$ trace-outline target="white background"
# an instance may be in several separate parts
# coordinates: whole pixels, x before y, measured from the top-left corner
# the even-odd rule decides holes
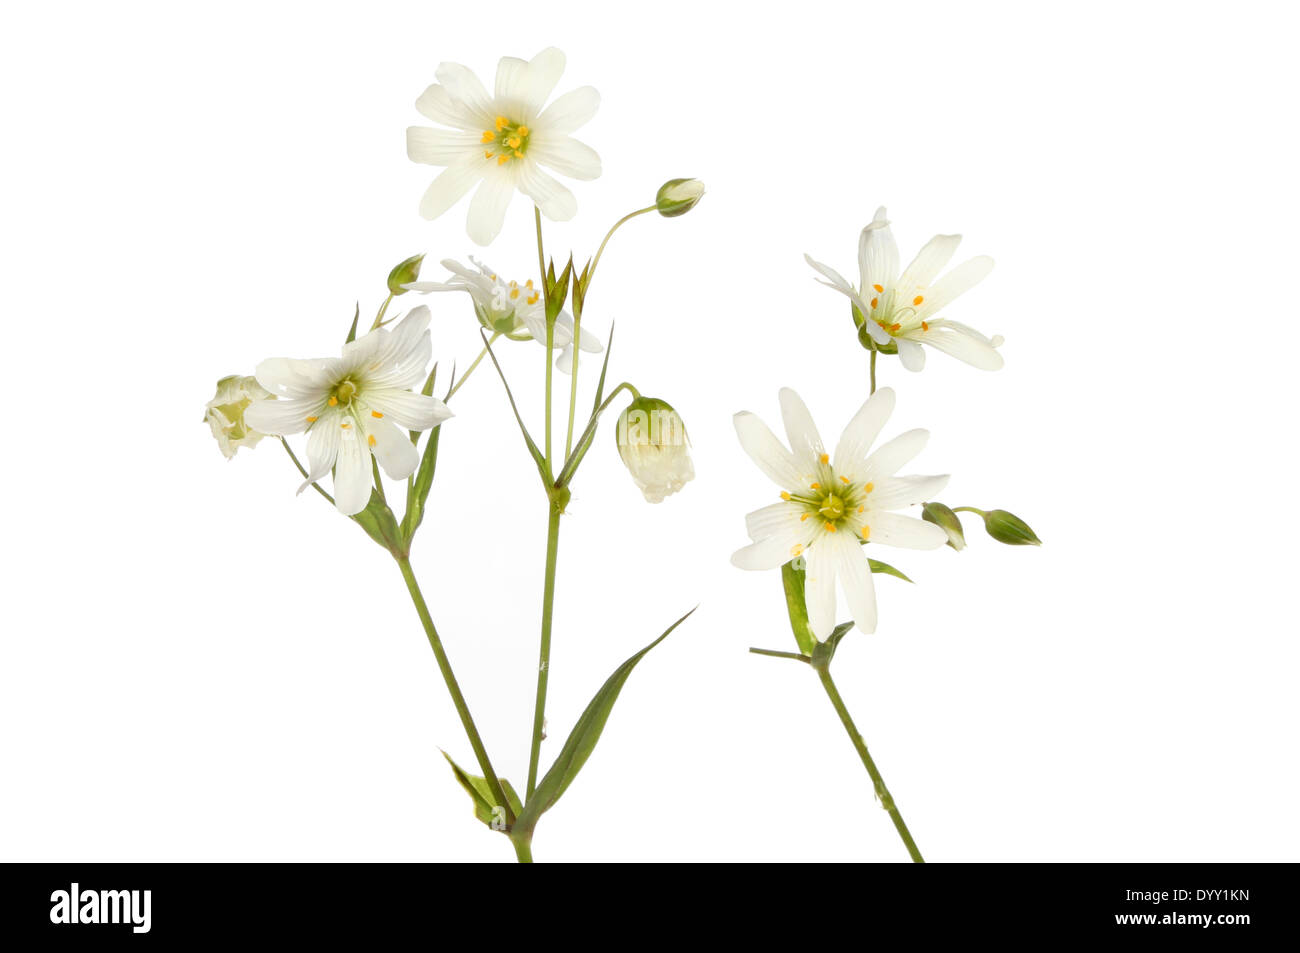
[[[1293,363],[1297,344],[1293,14],[1283,4],[447,4],[443,3],[11,6],[0,29],[5,135],[0,188],[5,334],[3,643],[0,654],[0,856],[6,859],[512,859],[509,843],[478,825],[437,750],[474,762],[390,558],[299,482],[273,441],[226,464],[199,418],[216,380],[272,355],[319,356],[335,352],[356,302],[373,315],[390,266],[412,253],[465,257],[464,204],[430,224],[416,210],[434,170],[407,161],[403,134],[441,59],[493,76],[497,58],[562,45],[570,61],[558,91],[594,83],[604,105],[579,136],[602,154],[605,176],[578,186],[579,218],[547,229],[550,250],[590,254],[607,226],[673,176],[701,176],[710,192],[685,219],[639,218],[613,241],[589,300],[589,327],[618,323],[611,373],[677,405],[692,432],[698,480],[658,507],[639,498],[604,431],[580,475],[563,531],[550,701],[551,753],[608,672],[696,602],[700,611],[635,671],[586,770],[537,830],[535,854],[543,860],[905,860],[905,855],[811,670],[745,653],[750,645],[791,649],[778,574],[740,573],[727,558],[744,540],[743,516],[775,493],[736,445],[730,415],[749,408],[778,426],[776,389],[797,387],[832,441],[866,394],[865,365],[840,298],[814,283],[804,251],[853,274],[858,229],[886,203],[905,258],[935,232],[963,232],[958,259],[988,252],[999,266],[948,313],[1006,341],[1004,371],[983,374],[935,352],[921,375],[884,361],[880,379],[900,392],[889,434],[924,425],[934,436],[912,472],[952,472],[948,503],[1012,508],[1040,532],[1042,549],[998,546],[970,522],[967,552],[883,553],[918,584],[879,577],[880,630],[846,638],[835,668],[843,691],[922,849],[931,860],[1298,860]],[[457,395],[414,564],[499,770],[523,788],[536,657],[546,506],[490,367]],[[466,365],[479,345],[467,299],[433,297],[435,356]],[[487,261],[523,279],[534,270],[529,206],[517,199]],[[538,423],[542,349],[515,343],[501,353],[531,422]],[[595,361],[582,367],[583,403],[592,395]]]

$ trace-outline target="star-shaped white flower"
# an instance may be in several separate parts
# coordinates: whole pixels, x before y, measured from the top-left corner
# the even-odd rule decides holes
[[[454,275],[448,282],[415,282],[402,286],[407,290],[421,292],[465,291],[470,295],[480,322],[489,330],[501,333],[512,340],[534,340],[546,346],[545,308],[540,289],[530,279],[522,285],[513,280],[506,282],[491,268],[471,256],[472,269],[450,259],[440,263]],[[566,310],[557,316],[552,336],[554,345],[562,350],[555,364],[563,373],[572,373],[572,348],[574,321]],[[600,339],[585,328],[580,330],[580,346],[582,350],[597,353],[603,350]]]
[[[596,152],[570,135],[593,117],[601,101],[598,92],[588,85],[569,92],[545,106],[565,67],[565,56],[559,49],[548,48],[529,61],[507,56],[500,60],[491,96],[473,72],[463,65],[442,62],[435,73],[438,83],[429,87],[415,103],[422,115],[451,129],[411,127],[407,130],[407,154],[413,161],[446,168],[426,191],[419,210],[430,221],[448,210],[477,185],[469,210],[468,233],[475,243],[488,246],[500,232],[506,211],[516,190],[526,194],[549,219],[566,222],[576,214],[576,201],[571,191],[540,167],[544,166],[576,180],[591,180],[601,175],[601,162]]]
[[[895,407],[894,391],[882,387],[862,405],[843,432],[832,460],[806,407],[794,390],[781,389],[780,401],[790,448],[786,448],[761,420],[747,411],[735,415],[734,422],[742,447],[763,472],[782,488],[781,501],[748,514],[746,521],[752,544],[733,553],[732,564],[747,570],[774,569],[801,555],[806,561],[806,603],[810,627],[818,639],[825,639],[835,627],[835,581],[839,583],[857,627],[869,633],[875,630],[877,616],[874,586],[862,542],[914,549],[933,549],[945,545],[948,535],[937,525],[893,512],[930,499],[946,486],[949,476],[894,476],[925,447],[928,431],[911,430],[868,452]]]
[[[996,349],[1003,342],[1000,337],[989,338],[969,326],[937,316],[941,310],[988,275],[994,264],[989,256],[974,257],[939,277],[960,243],[961,235],[937,235],[927,243],[903,272],[899,274],[899,253],[883,206],[861,233],[859,244],[860,285],[855,288],[835,270],[805,255],[806,261],[827,280],[822,282],[849,297],[865,318],[867,330],[879,345],[896,344],[901,363],[912,372],[923,369],[926,357],[921,345],[930,345],[982,370],[995,370],[1003,367],[1003,359]]]
[[[341,358],[308,359],[271,358],[260,363],[255,371],[258,383],[280,399],[257,401],[245,413],[246,423],[260,432],[283,436],[308,431],[307,453],[310,473],[298,492],[334,471],[334,496],[337,509],[345,515],[355,515],[367,506],[373,485],[371,455],[392,479],[405,479],[419,465],[419,454],[405,430],[428,431],[453,415],[440,399],[411,391],[423,384],[431,354],[428,307],[414,308],[394,329],[379,328],[343,346]]]

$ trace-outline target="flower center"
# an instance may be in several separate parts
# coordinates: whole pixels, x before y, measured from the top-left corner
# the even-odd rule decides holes
[[[801,522],[810,519],[818,519],[827,531],[836,532],[843,527],[868,539],[869,529],[865,522],[868,496],[874,491],[874,483],[857,484],[844,475],[838,475],[830,465],[829,456],[822,453],[819,463],[818,478],[809,483],[806,492],[782,492],[783,501],[799,503],[805,511],[800,517]]]
[[[523,158],[527,149],[530,135],[530,128],[522,123],[513,122],[505,117],[498,115],[494,121],[494,128],[483,131],[481,141],[485,148],[485,159],[495,159],[498,165],[504,165],[513,158]]]
[[[866,290],[872,295],[870,299],[870,318],[892,336],[896,337],[919,326],[924,332],[929,330],[928,322],[915,320],[918,310],[926,298],[922,289],[918,289],[909,301],[895,301],[903,297],[903,292],[897,288],[888,291],[878,284]]]
[[[329,404],[332,406],[339,404],[346,405],[350,404],[359,391],[358,385],[350,379],[346,379],[334,388]]]
[[[818,511],[828,522],[838,521],[844,514],[846,505],[844,499],[832,492],[824,496]]]

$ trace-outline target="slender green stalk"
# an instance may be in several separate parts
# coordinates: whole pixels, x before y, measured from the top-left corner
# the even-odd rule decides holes
[[[479,365],[488,352],[488,346],[493,343],[500,337],[502,332],[496,331],[493,334],[487,343],[466,371],[452,387],[444,399],[445,401],[450,399],[463,385],[469,377]]]
[[[638,216],[656,210],[658,206],[652,205],[632,212],[617,221],[611,227],[602,241],[595,256],[590,270],[588,274],[588,285],[594,276],[604,250],[608,242],[616,230],[625,223]]]
[[[518,862],[523,863],[533,863],[533,859],[531,849],[531,834],[526,838],[522,838],[510,837],[515,848]]]
[[[382,326],[386,312],[394,297],[390,292],[380,309],[372,325],[371,330],[374,330]]]
[[[545,718],[545,707],[549,673],[549,665],[560,520],[560,510],[551,502],[548,530],[537,685],[526,798],[531,798],[535,790],[539,766],[541,744]]]
[[[573,338],[571,345],[572,349],[572,360],[568,416],[564,458],[567,460],[571,453],[573,439],[578,381],[578,370],[580,349],[580,337],[582,314],[582,308],[574,306],[574,315]],[[575,305],[581,299],[575,298]]]
[[[281,435],[280,440],[290,458],[305,480],[309,476],[308,471],[304,468],[284,437]],[[325,500],[332,504],[334,503],[334,498],[317,483],[313,482],[311,485]]]
[[[397,561],[450,695],[459,715],[483,775],[496,795],[498,804],[505,806],[507,822],[512,824],[514,820],[504,789],[494,770],[435,627],[408,558],[398,556]]]
[[[822,684],[863,763],[874,785],[876,796],[891,818],[913,861],[917,863],[925,863],[918,849],[859,732],[830,674],[828,666],[815,665]]]
[[[870,394],[874,394],[877,388],[876,379],[877,350],[873,347],[870,352]]]

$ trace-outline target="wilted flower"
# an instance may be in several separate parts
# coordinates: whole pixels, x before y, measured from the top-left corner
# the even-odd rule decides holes
[[[684,424],[675,409],[664,400],[637,396],[619,416],[616,432],[619,454],[648,503],[657,503],[682,489],[695,475]]]
[[[306,360],[273,358],[258,364],[257,381],[282,399],[256,402],[246,413],[249,424],[266,433],[286,435],[308,431],[307,453],[310,473],[298,492],[334,471],[334,495],[337,508],[345,515],[355,515],[367,506],[373,485],[371,455],[392,479],[406,479],[419,465],[419,454],[405,430],[428,431],[453,415],[442,400],[411,391],[422,384],[431,354],[428,307],[414,308],[394,329],[379,328],[343,346],[342,357]]]
[[[567,93],[545,106],[566,65],[562,51],[548,47],[530,61],[509,57],[500,59],[492,96],[470,69],[459,64],[441,63],[436,72],[438,83],[429,87],[415,104],[423,116],[452,129],[407,128],[407,154],[412,161],[446,167],[426,191],[419,210],[426,219],[436,219],[478,185],[468,212],[468,234],[479,245],[491,244],[499,232],[516,189],[528,196],[548,219],[566,221],[576,215],[576,200],[570,190],[540,168],[544,166],[577,180],[597,179],[601,172],[600,158],[592,149],[569,135],[590,120],[599,106],[599,93],[588,85]]]
[[[209,425],[223,455],[228,459],[232,459],[241,447],[254,447],[265,434],[250,427],[245,420],[246,411],[254,402],[272,399],[272,395],[252,377],[233,375],[218,380],[215,396],[206,404],[205,421]]]
[[[732,563],[743,570],[775,569],[801,555],[806,559],[806,605],[809,624],[816,638],[825,639],[835,627],[835,583],[837,578],[858,629],[874,632],[877,618],[874,588],[863,542],[915,549],[931,549],[943,546],[949,537],[939,526],[893,512],[928,499],[944,489],[948,476],[897,476],[893,475],[921,451],[928,439],[927,430],[911,430],[868,452],[895,407],[894,391],[882,387],[864,403],[843,431],[833,459],[824,449],[818,431],[803,401],[788,387],[779,394],[790,450],[786,449],[760,419],[748,411],[736,414],[733,420],[743,448],[764,473],[782,488],[781,501],[751,513],[745,519],[752,543],[733,554]]]

